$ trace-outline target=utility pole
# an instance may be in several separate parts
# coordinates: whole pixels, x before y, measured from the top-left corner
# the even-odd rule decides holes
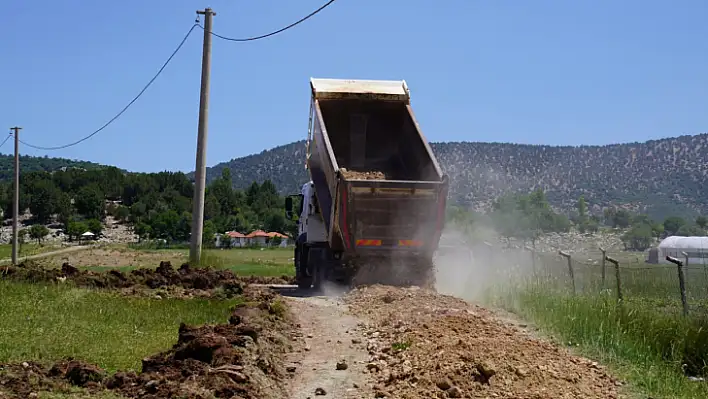
[[[203,52],[202,62],[199,118],[196,159],[195,176],[195,186],[193,204],[192,221],[190,243],[190,262],[196,264],[200,263],[202,244],[206,174],[206,155],[209,89],[211,50],[212,17],[217,14],[207,7],[204,11],[197,11],[197,15],[205,15],[204,27]]]
[[[17,126],[10,129],[14,132],[14,187],[13,210],[12,241],[12,264],[17,266],[18,250],[18,234],[19,212],[19,175],[20,177],[19,168],[19,131],[22,128]]]

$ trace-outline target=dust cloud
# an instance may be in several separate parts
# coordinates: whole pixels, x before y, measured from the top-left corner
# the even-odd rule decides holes
[[[531,252],[516,249],[505,251],[497,240],[491,236],[474,238],[452,227],[445,230],[434,258],[436,273],[436,289],[439,293],[454,296],[472,302],[484,302],[492,291],[500,292],[514,290],[517,282],[522,279],[533,275],[534,266]]]

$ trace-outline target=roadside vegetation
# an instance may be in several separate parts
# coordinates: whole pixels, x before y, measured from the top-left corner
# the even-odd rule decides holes
[[[141,358],[170,348],[176,341],[178,328],[181,322],[190,324],[223,323],[229,318],[229,308],[239,300],[173,299],[162,299],[127,297],[113,293],[74,288],[66,284],[27,284],[0,280],[0,322],[0,362],[51,361],[67,357],[72,357],[96,364],[109,371],[124,370],[140,370]]]
[[[535,274],[532,270],[529,253],[519,249],[516,257],[497,254],[495,269],[498,273],[495,287],[490,287],[487,299],[490,305],[508,310],[533,323],[560,343],[609,366],[630,384],[628,388],[652,397],[673,398],[708,398],[708,384],[703,379],[708,377],[708,273],[703,265],[690,266],[685,269],[689,308],[689,315],[683,315],[676,266],[644,264],[645,253],[640,252],[668,235],[705,235],[705,220],[702,216],[691,222],[677,217],[670,217],[661,222],[653,221],[645,215],[631,213],[625,210],[606,210],[602,216],[590,216],[582,197],[578,202],[577,212],[566,220],[551,210],[541,193],[537,192],[527,196],[506,197],[494,206],[499,212],[481,216],[461,211],[449,212],[449,222],[459,225],[467,224],[466,230],[472,235],[475,228],[485,224],[510,237],[532,241],[544,232],[572,229],[584,231],[618,228],[626,229],[621,238],[627,250],[610,254],[621,260],[620,276],[624,300],[618,301],[614,269],[608,264],[605,286],[603,286],[600,265],[574,261],[576,294],[572,293],[566,260],[554,254],[538,255]],[[528,264],[513,266],[517,259],[524,259]]]

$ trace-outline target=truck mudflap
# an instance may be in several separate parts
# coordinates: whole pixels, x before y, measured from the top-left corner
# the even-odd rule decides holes
[[[340,180],[340,190],[337,219],[346,251],[361,255],[370,255],[385,256],[389,254],[416,254],[425,258],[431,258],[438,245],[444,225],[445,210],[448,187],[448,179],[446,175],[441,182],[417,181],[371,180]]]

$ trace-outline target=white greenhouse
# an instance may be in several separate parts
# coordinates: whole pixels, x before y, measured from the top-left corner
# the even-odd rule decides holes
[[[688,237],[680,236],[669,236],[660,242],[658,246],[658,262],[663,264],[670,263],[665,259],[667,255],[683,260],[685,259],[683,252],[687,253],[689,258],[687,263],[695,265],[699,264],[703,265],[708,264],[708,237],[704,236],[692,236]]]

